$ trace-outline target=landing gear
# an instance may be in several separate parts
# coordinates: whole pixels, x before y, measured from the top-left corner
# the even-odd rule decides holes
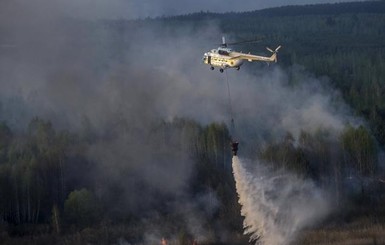
[[[219,70],[222,74],[224,71],[224,69],[220,68],[220,70]]]
[[[239,65],[237,68],[236,66],[236,70],[240,70],[240,69]]]
[[[211,65],[210,70],[214,70],[214,67],[212,66]]]

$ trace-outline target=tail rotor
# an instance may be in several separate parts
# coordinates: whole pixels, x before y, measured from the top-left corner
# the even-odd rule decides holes
[[[279,45],[275,50],[273,50],[268,47],[266,47],[267,50],[274,54],[277,53],[278,53],[279,49],[283,46]]]
[[[280,45],[274,50],[273,50],[268,47],[266,47],[267,50],[272,53],[271,60],[275,62],[277,62],[277,54],[279,50],[282,46]]]

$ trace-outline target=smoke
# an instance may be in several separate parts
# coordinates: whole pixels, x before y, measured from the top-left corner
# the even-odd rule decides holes
[[[215,47],[223,33],[215,23],[208,22],[197,26],[171,26],[156,24],[135,28],[128,22],[91,22],[68,18],[67,14],[59,14],[72,8],[71,1],[65,6],[60,5],[53,10],[42,1],[40,4],[11,4],[1,17],[2,42],[16,45],[12,50],[1,50],[0,62],[1,108],[0,119],[5,120],[15,128],[25,128],[21,124],[34,116],[50,119],[63,128],[80,129],[86,119],[97,129],[105,128],[115,120],[129,121],[130,127],[148,128],[148,123],[154,120],[163,119],[170,121],[177,116],[191,118],[205,124],[215,121],[229,121],[226,80],[223,74],[212,72],[201,63],[202,53]],[[325,79],[320,80],[298,67],[285,70],[277,66],[273,68],[261,68],[254,64],[246,65],[239,72],[232,70],[228,71],[235,117],[238,125],[245,131],[238,133],[245,139],[251,130],[256,133],[257,138],[264,139],[266,133],[276,136],[288,131],[297,136],[301,129],[313,131],[321,127],[340,131],[345,123],[353,120],[347,107],[338,101],[339,94],[329,87]],[[299,83],[293,86],[289,84],[293,76],[298,77]],[[17,18],[9,14],[16,11],[24,14]],[[87,11],[85,7],[79,6],[79,10]],[[41,11],[45,11],[50,14],[44,15]],[[40,6],[46,6],[44,10]]]
[[[12,44],[15,48],[0,50],[0,120],[4,120],[15,130],[23,130],[31,119],[36,116],[52,121],[56,127],[77,132],[88,130],[102,140],[90,143],[86,149],[87,158],[93,165],[90,173],[93,177],[97,194],[108,198],[110,216],[121,217],[123,212],[148,215],[147,211],[158,208],[166,198],[174,199],[184,199],[183,207],[195,215],[189,216],[181,212],[187,223],[193,225],[187,229],[198,237],[210,237],[197,227],[206,213],[197,212],[204,206],[184,195],[188,186],[194,161],[189,157],[188,137],[177,138],[178,132],[169,132],[161,122],[172,123],[175,118],[190,118],[204,125],[213,122],[230,122],[225,73],[213,72],[200,62],[203,53],[217,46],[223,31],[214,23],[205,22],[198,25],[182,24],[178,26],[156,23],[148,24],[127,22],[91,21],[78,18],[92,19],[105,8],[86,5],[75,5],[74,1],[62,2],[56,5],[47,1],[20,1],[4,1],[0,7],[0,42]],[[279,138],[289,131],[297,139],[302,129],[311,133],[321,129],[326,129],[338,135],[346,123],[357,124],[358,120],[351,116],[349,109],[340,99],[339,93],[329,86],[327,79],[316,78],[297,66],[286,69],[279,66],[263,67],[253,64],[245,64],[240,71],[228,70],[232,101],[236,125],[235,135],[240,139],[242,147],[240,153],[246,155],[255,153],[256,149],[267,140]],[[239,173],[236,177],[247,221],[248,231],[255,237],[263,235],[263,239],[272,239],[274,233],[279,239],[267,244],[279,244],[286,239],[290,240],[296,232],[326,212],[312,213],[312,207],[306,206],[307,194],[314,198],[317,189],[309,182],[297,180],[289,175],[275,176],[262,166],[254,175],[249,174],[239,165]],[[112,3],[103,14],[110,18],[116,18]],[[203,199],[209,202],[212,209],[216,208],[215,201]],[[304,204],[297,207],[293,203]],[[292,84],[293,76],[297,82]],[[111,185],[115,192],[111,193]]]
[[[266,167],[258,163],[252,171],[246,170],[244,161],[235,156],[232,163],[237,192],[241,206],[241,215],[244,216],[244,233],[250,235],[250,240],[254,240],[258,244],[280,245],[289,244],[293,241],[300,230],[318,221],[326,215],[330,209],[330,204],[327,195],[321,190],[316,187],[312,182],[300,179],[288,173],[278,172],[274,172]]]

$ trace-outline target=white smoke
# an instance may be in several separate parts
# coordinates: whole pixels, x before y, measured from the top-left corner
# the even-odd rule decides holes
[[[238,157],[233,157],[233,171],[236,184],[236,188],[241,206],[241,215],[244,216],[244,233],[250,235],[250,241],[256,241],[256,244],[279,245],[289,244],[293,241],[300,230],[315,223],[327,214],[330,206],[326,195],[310,181],[300,179],[288,173],[274,172],[262,164],[258,163],[253,171],[249,171],[244,167],[245,161],[241,161]]]
[[[88,150],[88,159],[96,163],[94,176],[99,182],[98,193],[109,193],[109,184],[121,187],[121,194],[111,199],[111,210],[118,210],[116,217],[121,216],[121,210],[136,213],[143,210],[151,210],[159,206],[159,198],[155,193],[137,188],[143,185],[167,196],[176,192],[178,197],[187,189],[193,164],[187,153],[179,147],[178,140],[166,140],[161,130],[153,133],[153,123],[163,119],[171,121],[175,117],[190,118],[202,124],[228,121],[226,82],[222,73],[212,71],[201,63],[201,55],[212,48],[223,33],[215,23],[208,22],[199,28],[190,25],[178,27],[164,25],[144,28],[118,28],[123,21],[110,26],[105,23],[89,23],[70,18],[83,15],[86,19],[114,18],[116,12],[94,2],[98,7],[89,8],[88,4],[76,5],[74,0],[54,4],[44,0],[27,4],[27,0],[7,1],[0,3],[0,15],[1,43],[13,44],[17,47],[0,55],[0,120],[4,120],[13,128],[23,129],[32,117],[38,116],[66,128],[74,129],[93,128],[100,134],[113,131],[111,139],[93,143]],[[246,63],[240,71],[228,70],[238,136],[242,145],[242,152],[247,152],[246,147],[255,150],[253,146],[270,138],[278,138],[290,131],[296,140],[302,130],[312,133],[321,127],[339,133],[345,124],[353,120],[343,103],[336,103],[334,90],[302,70],[285,70],[279,67],[254,69],[256,64],[249,64],[257,75],[249,74]],[[292,239],[298,231],[326,213],[326,202],[315,196],[318,192],[310,182],[299,180],[288,174],[277,176],[260,166],[254,177],[237,164],[235,172],[247,233],[269,245],[280,245]],[[187,228],[194,236],[206,238],[210,235],[199,229],[199,224],[206,213],[194,212],[194,216],[187,215],[198,207],[187,204],[181,214],[191,226]],[[289,87],[290,75],[299,77],[300,84]],[[109,6],[119,5],[120,0],[114,0]]]

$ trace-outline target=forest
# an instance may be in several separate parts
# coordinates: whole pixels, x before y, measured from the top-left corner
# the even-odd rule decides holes
[[[334,126],[299,127],[295,129],[276,123],[287,110],[273,104],[265,116],[262,108],[243,121],[241,113],[251,112],[246,108],[237,115],[240,156],[259,162],[273,171],[289,173],[301,180],[307,180],[328,193],[333,211],[296,235],[296,240],[286,244],[317,244],[315,240],[337,244],[342,233],[352,237],[362,235],[360,244],[382,244],[385,240],[385,161],[383,149],[385,141],[385,1],[367,1],[362,2],[282,7],[248,12],[219,14],[203,12],[188,15],[130,20],[106,20],[95,22],[67,20],[76,35],[65,39],[75,50],[61,55],[68,69],[56,69],[55,60],[36,58],[34,53],[27,59],[23,54],[0,50],[1,79],[34,79],[34,76],[8,76],[11,72],[2,66],[3,62],[25,62],[50,71],[44,78],[54,84],[47,89],[41,87],[21,99],[4,87],[12,83],[1,82],[0,109],[0,244],[161,244],[161,239],[168,239],[170,244],[247,244],[250,238],[243,234],[243,220],[233,175],[230,141],[236,132],[229,126],[225,92],[206,93],[205,86],[217,88],[215,84],[205,82],[202,90],[193,87],[182,90],[177,82],[189,79],[197,83],[205,67],[196,65],[190,70],[165,72],[157,66],[156,56],[163,62],[162,52],[148,55],[135,41],[144,37],[156,47],[173,37],[182,41],[169,46],[182,47],[191,40],[179,36],[195,36],[200,43],[207,35],[210,41],[220,40],[219,32],[232,40],[262,39],[258,44],[243,44],[236,49],[262,54],[266,46],[283,46],[278,55],[278,63],[268,67],[264,64],[247,64],[235,73],[248,73],[239,79],[257,78],[264,81],[245,89],[268,89],[267,76],[272,76],[278,66],[285,82],[276,86],[285,93],[274,103],[283,104],[296,96],[319,100],[323,111],[324,100]],[[195,115],[205,114],[205,104],[219,103],[220,116],[206,119]],[[186,56],[204,45],[192,44],[193,48],[171,54]],[[305,111],[307,105],[300,101],[293,102],[295,111]],[[181,113],[170,118],[162,114],[165,107]],[[186,66],[177,58],[169,63],[177,68]],[[175,109],[182,99],[188,100],[180,112]],[[42,101],[34,98],[45,93],[53,94]],[[61,91],[71,99],[61,104]],[[144,58],[126,58],[143,52]],[[188,93],[195,93],[205,97],[190,98]],[[96,76],[109,80],[104,85]],[[71,95],[76,89],[80,91],[77,97]],[[206,51],[198,49],[197,58]],[[216,77],[214,72],[202,79]],[[210,27],[214,25],[216,29],[211,35]],[[365,227],[369,233],[359,234]],[[176,96],[175,101],[163,99]],[[207,107],[217,113],[217,107]],[[72,58],[88,56],[77,61]],[[126,85],[125,75],[131,79]],[[224,94],[223,98],[210,94]],[[152,39],[154,30],[158,39]],[[107,36],[108,42],[99,41]],[[189,62],[202,62],[191,58]],[[22,94],[25,89],[14,90]],[[342,111],[350,116],[340,116]],[[245,120],[261,117],[255,121]]]

